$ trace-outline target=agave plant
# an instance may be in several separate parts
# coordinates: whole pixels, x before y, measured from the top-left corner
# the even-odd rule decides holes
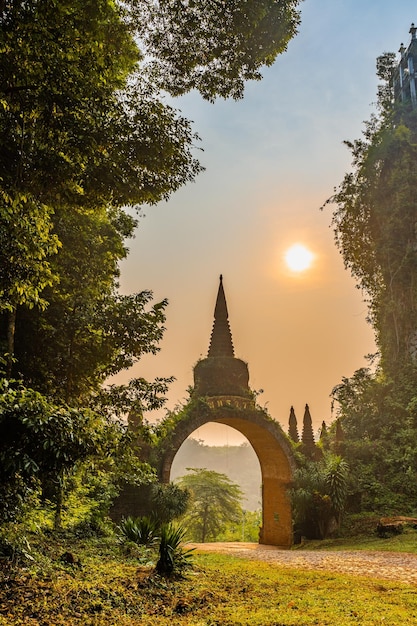
[[[123,537],[139,545],[150,546],[155,545],[158,539],[158,526],[155,520],[146,516],[135,518],[129,516],[122,520],[118,528]]]
[[[184,527],[170,523],[161,525],[160,532],[159,559],[156,565],[156,572],[162,575],[169,576],[176,574],[181,575],[185,569],[191,567],[191,561],[193,548],[184,549],[184,540],[186,531]]]

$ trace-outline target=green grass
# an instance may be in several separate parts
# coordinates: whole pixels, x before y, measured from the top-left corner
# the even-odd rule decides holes
[[[317,540],[318,541],[309,540],[299,546],[294,546],[293,549],[336,550],[360,550],[383,551],[400,552],[417,553],[417,531],[410,526],[405,526],[401,534],[385,538],[378,537],[376,533],[371,530],[369,532],[350,537],[345,537],[333,539]]]
[[[369,578],[283,568],[276,565],[246,560],[224,554],[196,553],[193,570],[184,579],[170,580],[154,575],[155,552],[130,545],[122,547],[112,538],[78,540],[67,535],[58,540],[50,537],[39,542],[36,548],[36,559],[30,567],[4,573],[0,579],[0,626],[152,626],[156,625],[213,626],[305,626],[318,625],[341,626],[359,624],[363,626],[417,624],[417,591],[415,586]],[[65,551],[70,551],[76,560],[75,564],[64,563],[60,558]]]

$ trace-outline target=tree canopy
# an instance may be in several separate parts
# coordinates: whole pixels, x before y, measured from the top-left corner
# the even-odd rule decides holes
[[[279,54],[286,50],[288,42],[296,34],[300,19],[298,8],[299,0],[230,0],[226,3],[215,0],[168,0],[152,2],[136,0],[131,6],[134,27],[138,29],[138,33],[147,61],[146,70],[156,84],[173,95],[183,94],[195,88],[210,102],[218,96],[240,99],[244,92],[244,82],[249,79],[259,80],[261,76],[260,67],[271,65]]]
[[[68,2],[4,0],[1,5],[0,38],[2,53],[0,60],[0,193],[2,198],[0,218],[0,245],[2,265],[0,311],[7,311],[7,349],[10,363],[13,355],[17,307],[46,307],[52,296],[44,288],[69,284],[65,273],[70,255],[76,259],[79,233],[86,240],[94,223],[108,221],[108,230],[113,228],[113,240],[106,238],[113,264],[123,257],[122,240],[133,233],[132,226],[120,228],[125,205],[154,204],[194,178],[202,169],[193,153],[196,136],[189,121],[164,100],[161,89],[175,95],[197,88],[210,99],[220,96],[242,97],[244,79],[260,78],[259,67],[272,63],[294,35],[299,21],[298,0],[250,2],[235,1],[223,5],[217,2],[154,2],[133,0],[123,3],[95,0]],[[102,272],[107,268],[109,280],[116,273],[106,260]],[[69,257],[55,263],[54,254]],[[93,259],[93,249],[84,261]]]
[[[347,143],[353,154],[353,171],[348,173],[330,201],[337,206],[333,216],[333,223],[336,241],[347,267],[358,281],[358,286],[365,292],[369,305],[369,318],[375,330],[377,344],[383,360],[385,370],[391,373],[415,362],[417,335],[417,295],[414,277],[417,258],[415,186],[417,182],[417,112],[408,104],[394,101],[391,85],[393,70],[393,55],[385,55],[378,60],[378,74],[384,81],[379,91],[379,110],[366,125],[363,139]]]
[[[189,491],[191,496],[190,506],[184,518],[184,523],[193,539],[203,543],[210,539],[214,539],[227,522],[234,521],[241,518],[242,513],[240,505],[240,501],[242,496],[240,488],[225,475],[214,471],[205,469],[189,468],[189,473],[180,478],[178,483],[181,488]]]
[[[0,0],[0,364],[3,378],[12,379],[2,398],[1,419],[3,426],[13,419],[17,425],[10,446],[16,453],[15,463],[8,467],[3,454],[0,470],[15,476],[15,491],[30,489],[51,460],[67,458],[62,450],[66,441],[58,417],[74,442],[67,466],[96,453],[94,429],[106,431],[106,418],[125,415],[134,407],[140,418],[144,410],[161,405],[170,378],[149,382],[139,378],[103,389],[107,377],[128,368],[144,354],[156,352],[164,330],[166,299],[154,304],[150,290],[128,295],[119,293],[119,263],[127,254],[126,240],[132,237],[138,221],[131,215],[143,205],[166,199],[181,186],[193,180],[203,169],[195,155],[199,140],[190,123],[167,99],[197,88],[204,98],[242,97],[245,79],[259,79],[262,66],[270,65],[297,31],[299,0],[236,0],[226,3],[183,0],[114,2],[110,0]],[[32,443],[30,433],[36,433],[37,441]],[[56,472],[65,471],[61,462]]]

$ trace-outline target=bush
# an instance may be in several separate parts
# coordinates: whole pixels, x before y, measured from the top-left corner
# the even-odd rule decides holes
[[[21,526],[16,524],[5,524],[0,532],[0,559],[7,561],[12,564],[17,565],[28,560],[33,561],[33,558],[31,554],[31,548],[27,538],[22,532]]]
[[[156,520],[146,516],[135,518],[130,516],[122,520],[118,528],[124,538],[139,545],[150,546],[155,545],[158,539],[158,524]]]

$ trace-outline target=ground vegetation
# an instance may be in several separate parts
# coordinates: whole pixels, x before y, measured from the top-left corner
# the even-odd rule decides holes
[[[154,571],[158,553],[128,545],[115,543],[113,538],[78,538],[68,534],[43,539],[38,535],[29,537],[33,561],[27,561],[24,569],[1,570],[0,607],[0,625],[39,623],[57,626],[69,623],[100,626],[115,623],[125,626],[160,626],[174,623],[188,625],[199,623],[210,624],[258,626],[277,624],[288,626],[311,624],[347,626],[358,622],[366,626],[376,626],[384,623],[410,625],[415,623],[417,612],[415,589],[412,585],[372,577],[324,571],[308,571],[240,558],[229,554],[195,553],[193,569],[180,578],[160,576]]]

